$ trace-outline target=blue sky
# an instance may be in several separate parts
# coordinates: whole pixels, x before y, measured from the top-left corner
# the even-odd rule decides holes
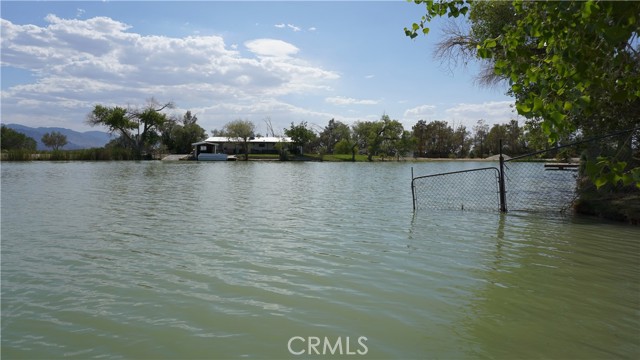
[[[470,128],[481,118],[490,124],[506,122],[516,117],[510,106],[514,100],[504,94],[504,88],[483,89],[474,83],[476,64],[451,69],[433,58],[433,47],[441,35],[440,29],[447,20],[436,20],[429,35],[410,40],[402,29],[423,16],[422,6],[400,1],[232,2],[211,1],[189,2],[150,1],[146,2],[23,2],[1,1],[2,35],[1,123],[18,123],[29,126],[60,126],[82,131],[103,129],[89,127],[83,122],[95,104],[129,106],[143,106],[151,96],[161,102],[172,101],[177,105],[171,113],[180,116],[188,109],[197,115],[199,124],[208,131],[221,128],[225,123],[239,118],[253,120],[259,133],[266,134],[265,119],[269,117],[277,133],[294,122],[306,121],[319,131],[332,118],[351,125],[354,121],[377,120],[384,114],[402,122],[407,130],[419,120],[444,120],[455,126],[463,124]]]

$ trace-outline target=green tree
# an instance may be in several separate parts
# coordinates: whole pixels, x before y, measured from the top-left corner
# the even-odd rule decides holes
[[[356,153],[359,149],[370,151],[370,147],[369,145],[370,139],[370,135],[374,130],[375,122],[367,121],[356,121],[352,126],[352,146],[351,150],[352,156],[352,161],[355,161],[355,157]]]
[[[471,140],[469,137],[469,133],[464,125],[459,125],[456,129],[453,135],[453,154],[459,158],[463,158],[467,157],[471,148]]]
[[[174,107],[172,102],[161,105],[152,98],[145,107],[141,109],[114,107],[109,107],[101,105],[96,105],[93,110],[87,117],[87,123],[93,126],[105,126],[110,133],[118,133],[122,139],[120,142],[124,147],[132,150],[136,159],[140,159],[145,155],[150,155],[160,141],[161,137],[159,132],[168,118],[162,111]]]
[[[473,128],[474,134],[473,145],[473,149],[474,157],[484,158],[486,153],[486,149],[485,142],[490,129],[489,127],[483,119],[481,119],[477,121],[477,124]]]
[[[420,120],[412,127],[414,140],[416,145],[416,157],[426,157],[427,139],[427,124],[425,120]]]
[[[426,156],[428,157],[445,158],[450,156],[448,155],[456,153],[454,149],[456,145],[454,140],[454,130],[444,121],[432,121],[426,125],[425,131],[426,141]]]
[[[249,157],[249,140],[255,136],[255,124],[247,119],[237,119],[224,125],[222,132],[224,136],[228,137],[230,141],[237,141],[241,142],[245,156],[243,160],[247,161]]]
[[[390,119],[386,114],[382,119],[384,125],[383,132],[382,142],[380,145],[381,152],[385,155],[394,156],[398,159],[406,146],[405,142],[406,142],[403,125],[399,121]]]
[[[300,147],[301,151],[301,156],[305,152],[307,145],[316,140],[317,136],[315,132],[309,128],[307,122],[303,121],[296,125],[292,122],[290,128],[284,130],[285,135],[291,138],[294,144],[295,145]]]
[[[484,146],[489,155],[495,155],[500,153],[500,142],[503,141],[503,147],[510,148],[506,143],[505,145],[505,140],[507,137],[508,130],[507,125],[501,124],[494,124],[490,129],[486,137]]]
[[[529,119],[540,119],[540,126],[551,142],[556,141],[575,130],[587,135],[637,127],[640,104],[640,48],[638,19],[640,15],[640,2],[586,1],[515,1],[499,10],[506,10],[501,17],[497,7],[487,6],[485,2],[415,0],[416,4],[424,4],[426,13],[419,22],[404,30],[413,39],[420,32],[427,34],[429,30],[427,24],[434,17],[446,15],[455,17],[469,13],[474,36],[467,36],[466,49],[475,49],[475,55],[492,65],[494,75],[509,82],[509,93],[515,97],[517,112]],[[633,168],[609,158],[599,160],[602,169],[610,175],[595,172],[592,177],[601,186],[609,178],[626,183],[634,181],[640,188],[640,167]]]
[[[334,154],[350,154],[352,151],[354,144],[354,142],[350,141],[351,140],[346,138],[341,140],[335,145],[334,150]],[[357,144],[354,150],[358,151],[357,150]],[[355,158],[352,158],[352,160],[355,160]],[[355,157],[355,154],[353,154],[354,156]]]
[[[356,122],[352,127],[353,138],[352,153],[352,158],[355,162],[355,152],[357,148],[367,149],[368,161],[372,161],[374,155],[399,155],[400,150],[406,148],[405,143],[410,139],[403,138],[404,134],[404,130],[402,124],[396,120],[391,120],[389,116],[385,114],[380,120],[374,122],[370,121]]]
[[[350,136],[350,130],[349,126],[341,122],[334,119],[331,119],[328,124],[324,129],[318,136],[319,140],[319,145],[329,154],[334,153],[336,144],[344,139],[348,140]]]
[[[206,131],[197,124],[197,116],[192,114],[191,111],[187,111],[183,116],[181,120],[169,119],[165,122],[162,128],[162,142],[170,152],[175,153],[183,154],[191,152],[193,143],[206,139]]]
[[[396,147],[397,151],[396,152],[396,157],[399,161],[400,156],[404,156],[409,155],[414,151],[415,147],[415,139],[411,131],[407,130],[403,130],[399,140],[398,141]]]
[[[67,144],[67,137],[63,134],[54,130],[53,132],[44,134],[41,139],[42,143],[46,146],[52,148],[53,151],[56,151],[63,147]]]
[[[37,142],[33,138],[29,137],[24,134],[7,127],[2,123],[0,132],[1,132],[0,146],[2,150],[27,150],[34,151],[36,150]]]

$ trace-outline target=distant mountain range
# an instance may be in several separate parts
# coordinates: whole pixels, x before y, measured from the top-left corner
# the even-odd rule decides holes
[[[115,137],[113,137],[107,132],[96,131],[80,132],[64,128],[52,127],[42,127],[34,128],[17,124],[6,124],[7,127],[12,129],[34,139],[37,143],[37,150],[50,150],[40,141],[43,135],[54,131],[58,132],[66,136],[68,143],[61,149],[66,150],[70,150],[102,147]]]

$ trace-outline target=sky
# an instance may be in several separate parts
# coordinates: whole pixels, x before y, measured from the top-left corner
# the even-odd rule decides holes
[[[513,98],[505,95],[506,87],[484,88],[476,84],[477,64],[453,67],[434,58],[432,50],[441,37],[447,18],[432,23],[430,35],[409,39],[403,29],[422,18],[424,7],[404,1],[195,1],[105,1],[27,2],[2,0],[1,6],[1,123],[16,123],[33,127],[66,127],[77,131],[106,130],[89,126],[85,120],[95,105],[143,107],[151,97],[161,103],[172,101],[177,106],[167,113],[180,118],[188,110],[197,116],[199,125],[209,132],[237,119],[251,120],[256,126],[256,132],[266,136],[269,119],[277,135],[293,123],[306,122],[313,130],[320,131],[333,119],[349,124],[359,121],[376,121],[386,114],[410,129],[418,120],[447,122],[454,127],[464,124],[470,130],[480,118],[490,125],[519,119],[513,110]]]

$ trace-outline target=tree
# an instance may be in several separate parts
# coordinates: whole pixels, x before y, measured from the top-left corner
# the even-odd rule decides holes
[[[118,133],[122,139],[122,144],[127,148],[132,150],[136,159],[140,159],[145,155],[150,154],[161,139],[159,132],[168,118],[161,111],[174,107],[172,102],[161,105],[154,99],[150,99],[144,108],[141,109],[116,107],[109,107],[101,105],[96,105],[93,110],[87,117],[86,122],[92,126],[98,125],[107,127],[110,133]]]
[[[379,121],[371,122],[372,121],[356,122],[352,127],[353,137],[354,139],[352,149],[352,160],[355,160],[355,150],[358,148],[363,149],[367,149],[368,161],[372,161],[373,156],[381,154],[394,155],[398,155],[400,150],[406,148],[406,144],[402,143],[410,140],[402,137],[409,134],[404,134],[404,130],[402,124],[396,120],[391,120],[389,116],[384,114]]]
[[[489,127],[482,118],[476,122],[478,123],[473,128],[475,135],[474,134],[473,150],[475,157],[481,158],[485,157],[485,141],[489,131]]]
[[[436,16],[456,17],[469,13],[474,32],[465,46],[475,45],[475,55],[493,65],[493,74],[508,81],[510,94],[515,97],[517,112],[529,119],[540,119],[540,126],[552,143],[576,130],[586,134],[595,134],[637,127],[640,107],[640,48],[638,18],[640,2],[586,1],[582,2],[568,1],[533,2],[517,0],[513,2],[506,15],[500,16],[496,7],[486,6],[485,2],[414,0],[419,4],[424,4],[426,12],[421,21],[404,30],[408,37],[415,38],[420,30],[426,35],[429,31],[426,24]],[[640,167],[629,168],[612,158],[598,161],[609,175],[597,172],[591,175],[596,184],[603,185],[609,177],[625,183],[635,182],[640,189]]]
[[[412,127],[413,133],[413,137],[414,137],[417,149],[417,156],[422,158],[422,156],[426,157],[427,137],[427,124],[425,120],[420,120]]]
[[[303,121],[296,125],[292,122],[290,128],[284,130],[285,135],[291,138],[294,144],[301,148],[301,155],[303,155],[306,146],[317,138],[317,135],[308,126],[307,122]]]
[[[171,119],[167,120],[162,127],[162,142],[170,152],[175,153],[183,154],[191,152],[193,143],[206,139],[206,131],[197,124],[197,115],[192,115],[191,111],[187,111],[183,116],[181,120]]]
[[[344,139],[348,139],[350,136],[350,130],[349,126],[341,122],[334,119],[330,119],[327,125],[324,129],[319,135],[319,144],[321,148],[325,149],[326,153],[330,154],[334,153],[336,144]]]
[[[390,119],[388,115],[384,115],[382,119],[383,125],[383,134],[380,146],[381,153],[385,155],[394,156],[399,159],[400,155],[405,153],[405,150],[408,144],[406,136],[410,135],[409,133],[405,133],[403,126],[399,121]]]
[[[60,148],[64,147],[67,143],[67,137],[63,134],[54,130],[53,132],[44,134],[41,139],[42,143],[46,146],[52,148],[53,151],[57,151]]]
[[[355,155],[358,150],[367,150],[368,153],[371,150],[369,145],[370,141],[370,135],[374,128],[376,123],[369,121],[356,121],[352,126],[352,144],[351,149],[352,157],[352,161],[355,161]]]
[[[222,133],[230,139],[228,140],[241,140],[243,149],[245,156],[245,161],[249,160],[248,159],[249,147],[249,139],[255,136],[255,124],[247,119],[237,119],[224,125]]]
[[[454,130],[444,121],[433,121],[428,123],[425,131],[427,139],[426,148],[426,154],[430,157],[445,158],[454,153]]]
[[[508,148],[510,147],[504,141],[507,137],[508,130],[507,125],[501,124],[494,124],[491,128],[487,134],[484,146],[489,155],[494,155],[500,153],[500,142],[503,141],[503,147]]]
[[[354,143],[348,139],[342,139],[335,145],[334,150],[334,154],[347,154],[351,153]],[[351,160],[355,160],[354,156]],[[357,144],[356,147],[357,149]]]
[[[27,150],[34,151],[36,150],[37,142],[33,138],[29,137],[24,134],[7,127],[2,123],[0,133],[1,131],[0,146],[2,150]]]
[[[471,140],[469,137],[469,133],[464,125],[459,125],[456,129],[453,135],[453,149],[454,155],[460,158],[465,158],[469,153],[471,146]]]

